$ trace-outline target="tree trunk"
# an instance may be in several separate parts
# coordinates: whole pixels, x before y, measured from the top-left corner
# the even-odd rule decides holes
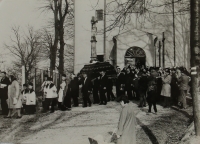
[[[51,48],[51,52],[50,63],[50,76],[53,76],[53,70],[55,70],[56,62],[56,58],[57,48],[56,44],[57,46],[56,42],[54,42],[54,46]],[[58,42],[57,41],[57,43],[58,43]]]
[[[200,28],[200,16],[199,18],[200,10],[200,1],[198,0],[190,0],[191,19],[190,36],[191,55],[191,67],[193,67],[195,68],[191,69],[195,71],[190,74],[192,74],[191,78],[192,82],[191,92],[193,99],[193,110],[194,120],[195,132],[197,136],[200,136],[200,98],[199,93],[200,95],[198,88],[199,84],[200,72],[199,74],[199,69],[198,67],[197,74],[194,73],[196,72],[195,67],[196,67],[199,66],[200,62],[200,54],[199,56],[200,50],[200,44],[199,46],[200,38],[200,34],[199,36]]]
[[[64,38],[64,28],[62,27],[63,25],[64,24],[60,25],[62,28],[60,28],[60,33],[59,31],[60,37],[60,43],[59,58],[59,73],[62,74],[64,73],[64,45],[65,47]]]
[[[55,36],[54,43],[52,49],[51,47],[51,51],[50,54],[51,52],[50,61],[50,75],[53,76],[53,70],[55,70],[56,62],[57,53],[58,41],[59,32],[58,19],[58,1],[56,0],[54,0],[54,20]]]

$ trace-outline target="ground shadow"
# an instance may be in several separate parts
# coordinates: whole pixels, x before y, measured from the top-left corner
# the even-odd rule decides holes
[[[152,143],[153,144],[159,144],[159,143],[156,137],[150,129],[145,125],[137,118],[137,122],[141,127],[149,138]]]

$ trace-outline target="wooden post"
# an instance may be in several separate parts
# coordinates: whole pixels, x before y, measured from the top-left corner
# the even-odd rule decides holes
[[[104,62],[106,59],[106,0],[104,0]]]
[[[154,64],[155,68],[156,66],[157,61],[156,63],[157,56],[157,52],[155,51],[157,51],[156,47],[156,43],[158,39],[157,36],[154,40]]]
[[[174,8],[174,0],[172,0],[172,4],[173,16],[173,37],[174,51],[174,66],[176,66],[176,51],[175,46],[176,48],[175,34],[175,21]]]
[[[165,49],[164,40],[165,42],[164,31],[163,34],[162,44],[163,48],[163,68],[165,68]]]
[[[199,36],[200,30],[200,1],[198,0],[190,0],[190,4],[191,20],[190,35],[191,59],[190,63],[192,68],[191,69],[191,81],[192,85],[191,88],[191,92],[193,100],[193,108],[194,122],[195,132],[197,136],[200,136],[200,93],[198,88],[199,84],[200,74],[198,65],[199,67],[200,63],[200,53],[199,55],[200,47],[200,34]]]
[[[159,67],[161,67],[161,41],[159,41]]]

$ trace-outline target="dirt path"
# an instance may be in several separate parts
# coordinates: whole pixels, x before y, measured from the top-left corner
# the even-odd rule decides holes
[[[25,116],[20,120],[13,119],[9,120],[6,120],[0,117],[0,142],[26,143],[49,144],[67,144],[65,143],[74,144],[89,144],[88,137],[94,137],[99,134],[104,136],[107,141],[112,137],[107,133],[112,131],[116,128],[119,117],[120,105],[114,102],[110,102],[105,106],[93,105],[92,107],[84,108],[80,107],[71,109],[73,111],[60,112],[62,111],[57,111],[53,114],[40,114],[37,116]],[[187,111],[180,111],[175,107],[168,109],[164,109],[160,106],[158,106],[158,115],[153,114],[147,115],[147,107],[145,108],[139,109],[135,103],[134,105],[138,123],[137,128],[137,144],[163,144],[167,143],[171,144],[178,143],[184,132],[187,127],[191,121],[191,117],[192,111],[190,107]]]

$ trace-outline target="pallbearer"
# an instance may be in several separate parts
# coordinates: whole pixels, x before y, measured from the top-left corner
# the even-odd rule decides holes
[[[87,107],[87,102],[89,105],[90,108],[91,106],[91,101],[89,97],[90,94],[92,90],[92,83],[90,79],[88,77],[86,73],[83,73],[82,89],[83,101],[83,107]]]
[[[78,104],[79,90],[79,81],[75,74],[72,74],[71,76],[71,80],[68,88],[70,89],[70,94],[73,100],[73,104],[74,102],[73,106],[75,107],[78,107],[79,103]]]
[[[125,77],[124,73],[122,73],[120,68],[118,66],[117,70],[117,74],[116,85],[116,93],[117,97],[119,97],[123,94],[124,94],[123,90],[123,86],[125,82]]]
[[[106,76],[105,71],[101,71],[100,74],[101,74],[100,81],[100,89],[99,87],[100,93],[100,101],[101,99],[100,105],[104,105],[102,104],[106,105],[107,103],[106,94],[105,96],[107,89],[106,91],[108,82],[108,77]]]

